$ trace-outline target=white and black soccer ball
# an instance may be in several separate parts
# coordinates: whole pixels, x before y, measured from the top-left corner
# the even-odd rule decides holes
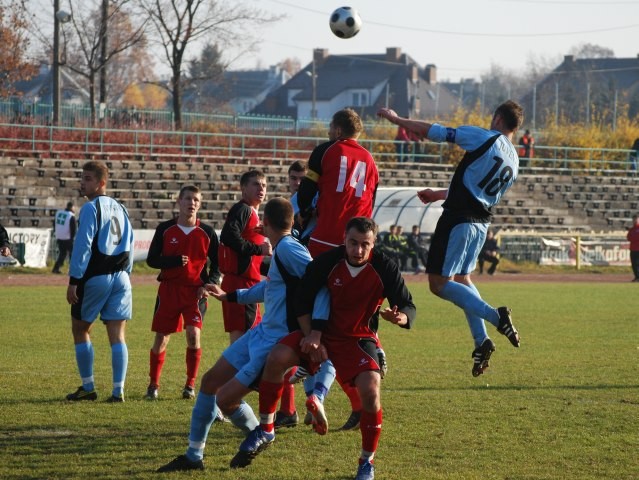
[[[330,17],[329,24],[332,31],[337,37],[344,39],[352,38],[361,30],[362,22],[357,10],[347,6],[345,7],[340,7],[333,12]]]

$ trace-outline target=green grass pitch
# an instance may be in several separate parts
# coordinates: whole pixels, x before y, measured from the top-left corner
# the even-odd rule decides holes
[[[490,304],[510,306],[522,339],[521,349],[513,349],[505,338],[490,329],[497,348],[488,371],[478,379],[471,376],[472,341],[462,311],[430,294],[424,282],[410,285],[419,311],[414,330],[406,331],[384,323],[379,332],[389,360],[389,374],[382,384],[384,425],[376,460],[378,479],[634,479],[639,477],[639,299],[637,284],[555,283],[517,283],[493,282],[477,286]],[[158,475],[153,471],[186,449],[192,402],[180,399],[185,370],[183,334],[174,336],[169,344],[159,401],[151,403],[142,400],[148,381],[148,358],[153,336],[149,329],[156,288],[152,285],[134,287],[134,319],[128,324],[129,365],[124,404],[105,404],[112,384],[107,334],[101,323],[94,326],[93,339],[96,352],[95,376],[100,400],[72,405],[62,399],[80,384],[75,362],[64,287],[13,287],[4,282],[0,291],[0,479],[182,478],[221,479],[345,479],[354,477],[360,446],[359,432],[331,432],[321,438],[302,425],[279,433],[275,444],[244,471],[232,471],[227,467],[243,436],[229,424],[212,426],[206,449],[207,472]],[[213,363],[229,340],[222,330],[219,304],[211,299],[203,333],[203,354],[200,374]],[[345,396],[336,385],[326,402],[330,426],[339,427],[350,411]],[[303,416],[303,392],[298,388],[297,404]],[[257,394],[250,394],[248,401],[257,409]]]

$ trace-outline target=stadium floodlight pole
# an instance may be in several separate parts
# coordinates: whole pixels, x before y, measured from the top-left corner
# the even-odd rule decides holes
[[[59,0],[54,0],[54,27],[53,50],[53,116],[52,121],[53,125],[58,125],[60,118],[61,91],[60,78],[60,24],[69,22],[71,19],[71,14],[60,9]]]

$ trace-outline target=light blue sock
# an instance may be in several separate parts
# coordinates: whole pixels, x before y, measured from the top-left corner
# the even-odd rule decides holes
[[[216,396],[207,394],[200,391],[197,396],[195,404],[192,411],[189,439],[189,446],[186,452],[187,458],[192,461],[202,460],[206,441],[211,426],[217,414]]]
[[[477,290],[460,283],[453,281],[448,281],[441,290],[439,296],[453,303],[464,310],[465,313],[475,317],[482,318],[497,326],[499,321],[499,316],[496,309],[492,307],[482,300],[477,294]]]
[[[112,395],[117,397],[123,395],[128,363],[128,349],[126,343],[116,343],[111,346],[112,354],[112,365],[113,387]]]
[[[81,377],[83,389],[86,391],[93,391],[95,387],[94,384],[93,370],[94,360],[94,351],[91,341],[85,343],[75,344],[75,354],[79,372]]]
[[[322,404],[327,395],[335,379],[336,373],[334,366],[330,360],[327,360],[322,363],[319,370],[315,376],[315,382],[313,392]]]
[[[304,379],[303,384],[304,390],[307,397],[311,395],[313,392],[314,387],[315,383],[315,375],[309,375]]]
[[[246,434],[247,434],[254,430],[259,424],[259,422],[252,409],[246,402],[242,401],[240,405],[229,417],[229,418],[233,425],[242,430]]]
[[[484,321],[482,318],[473,315],[465,312],[468,324],[474,341],[475,347],[479,347],[488,336]],[[468,287],[472,289],[475,293],[477,297],[481,298],[481,296],[475,285],[471,283]]]

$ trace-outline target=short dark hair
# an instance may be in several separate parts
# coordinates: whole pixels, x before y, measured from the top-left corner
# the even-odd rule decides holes
[[[253,178],[257,178],[260,179],[265,178],[265,176],[263,172],[259,170],[256,169],[243,173],[240,179],[240,185],[242,186],[246,186]]]
[[[178,195],[178,199],[184,198],[183,197],[184,193],[188,191],[196,194],[201,192],[199,188],[197,186],[193,185],[184,185],[180,190]]]
[[[295,172],[306,173],[308,169],[307,164],[306,162],[298,160],[294,162],[289,166],[288,173],[289,174],[294,171]]]
[[[337,111],[333,116],[332,119],[333,126],[341,128],[342,137],[347,138],[354,138],[360,135],[364,129],[362,121],[357,112],[349,108],[348,108]]]
[[[376,238],[378,231],[378,226],[374,220],[370,218],[366,217],[353,217],[348,221],[346,225],[345,232],[347,232],[353,228],[361,233],[365,233],[372,232]]]
[[[269,224],[274,228],[280,231],[288,230],[292,228],[294,216],[292,204],[286,199],[282,197],[275,197],[267,202],[264,209],[264,218],[268,220]]]
[[[523,107],[516,102],[511,100],[508,100],[495,109],[494,116],[501,116],[506,126],[509,130],[514,132],[520,128],[524,120]]]
[[[94,173],[98,181],[107,180],[109,172],[108,167],[103,162],[99,161],[88,161],[83,165],[82,170]]]
[[[73,208],[74,207],[74,203],[71,201],[69,201],[66,206],[66,209],[69,210]]]

